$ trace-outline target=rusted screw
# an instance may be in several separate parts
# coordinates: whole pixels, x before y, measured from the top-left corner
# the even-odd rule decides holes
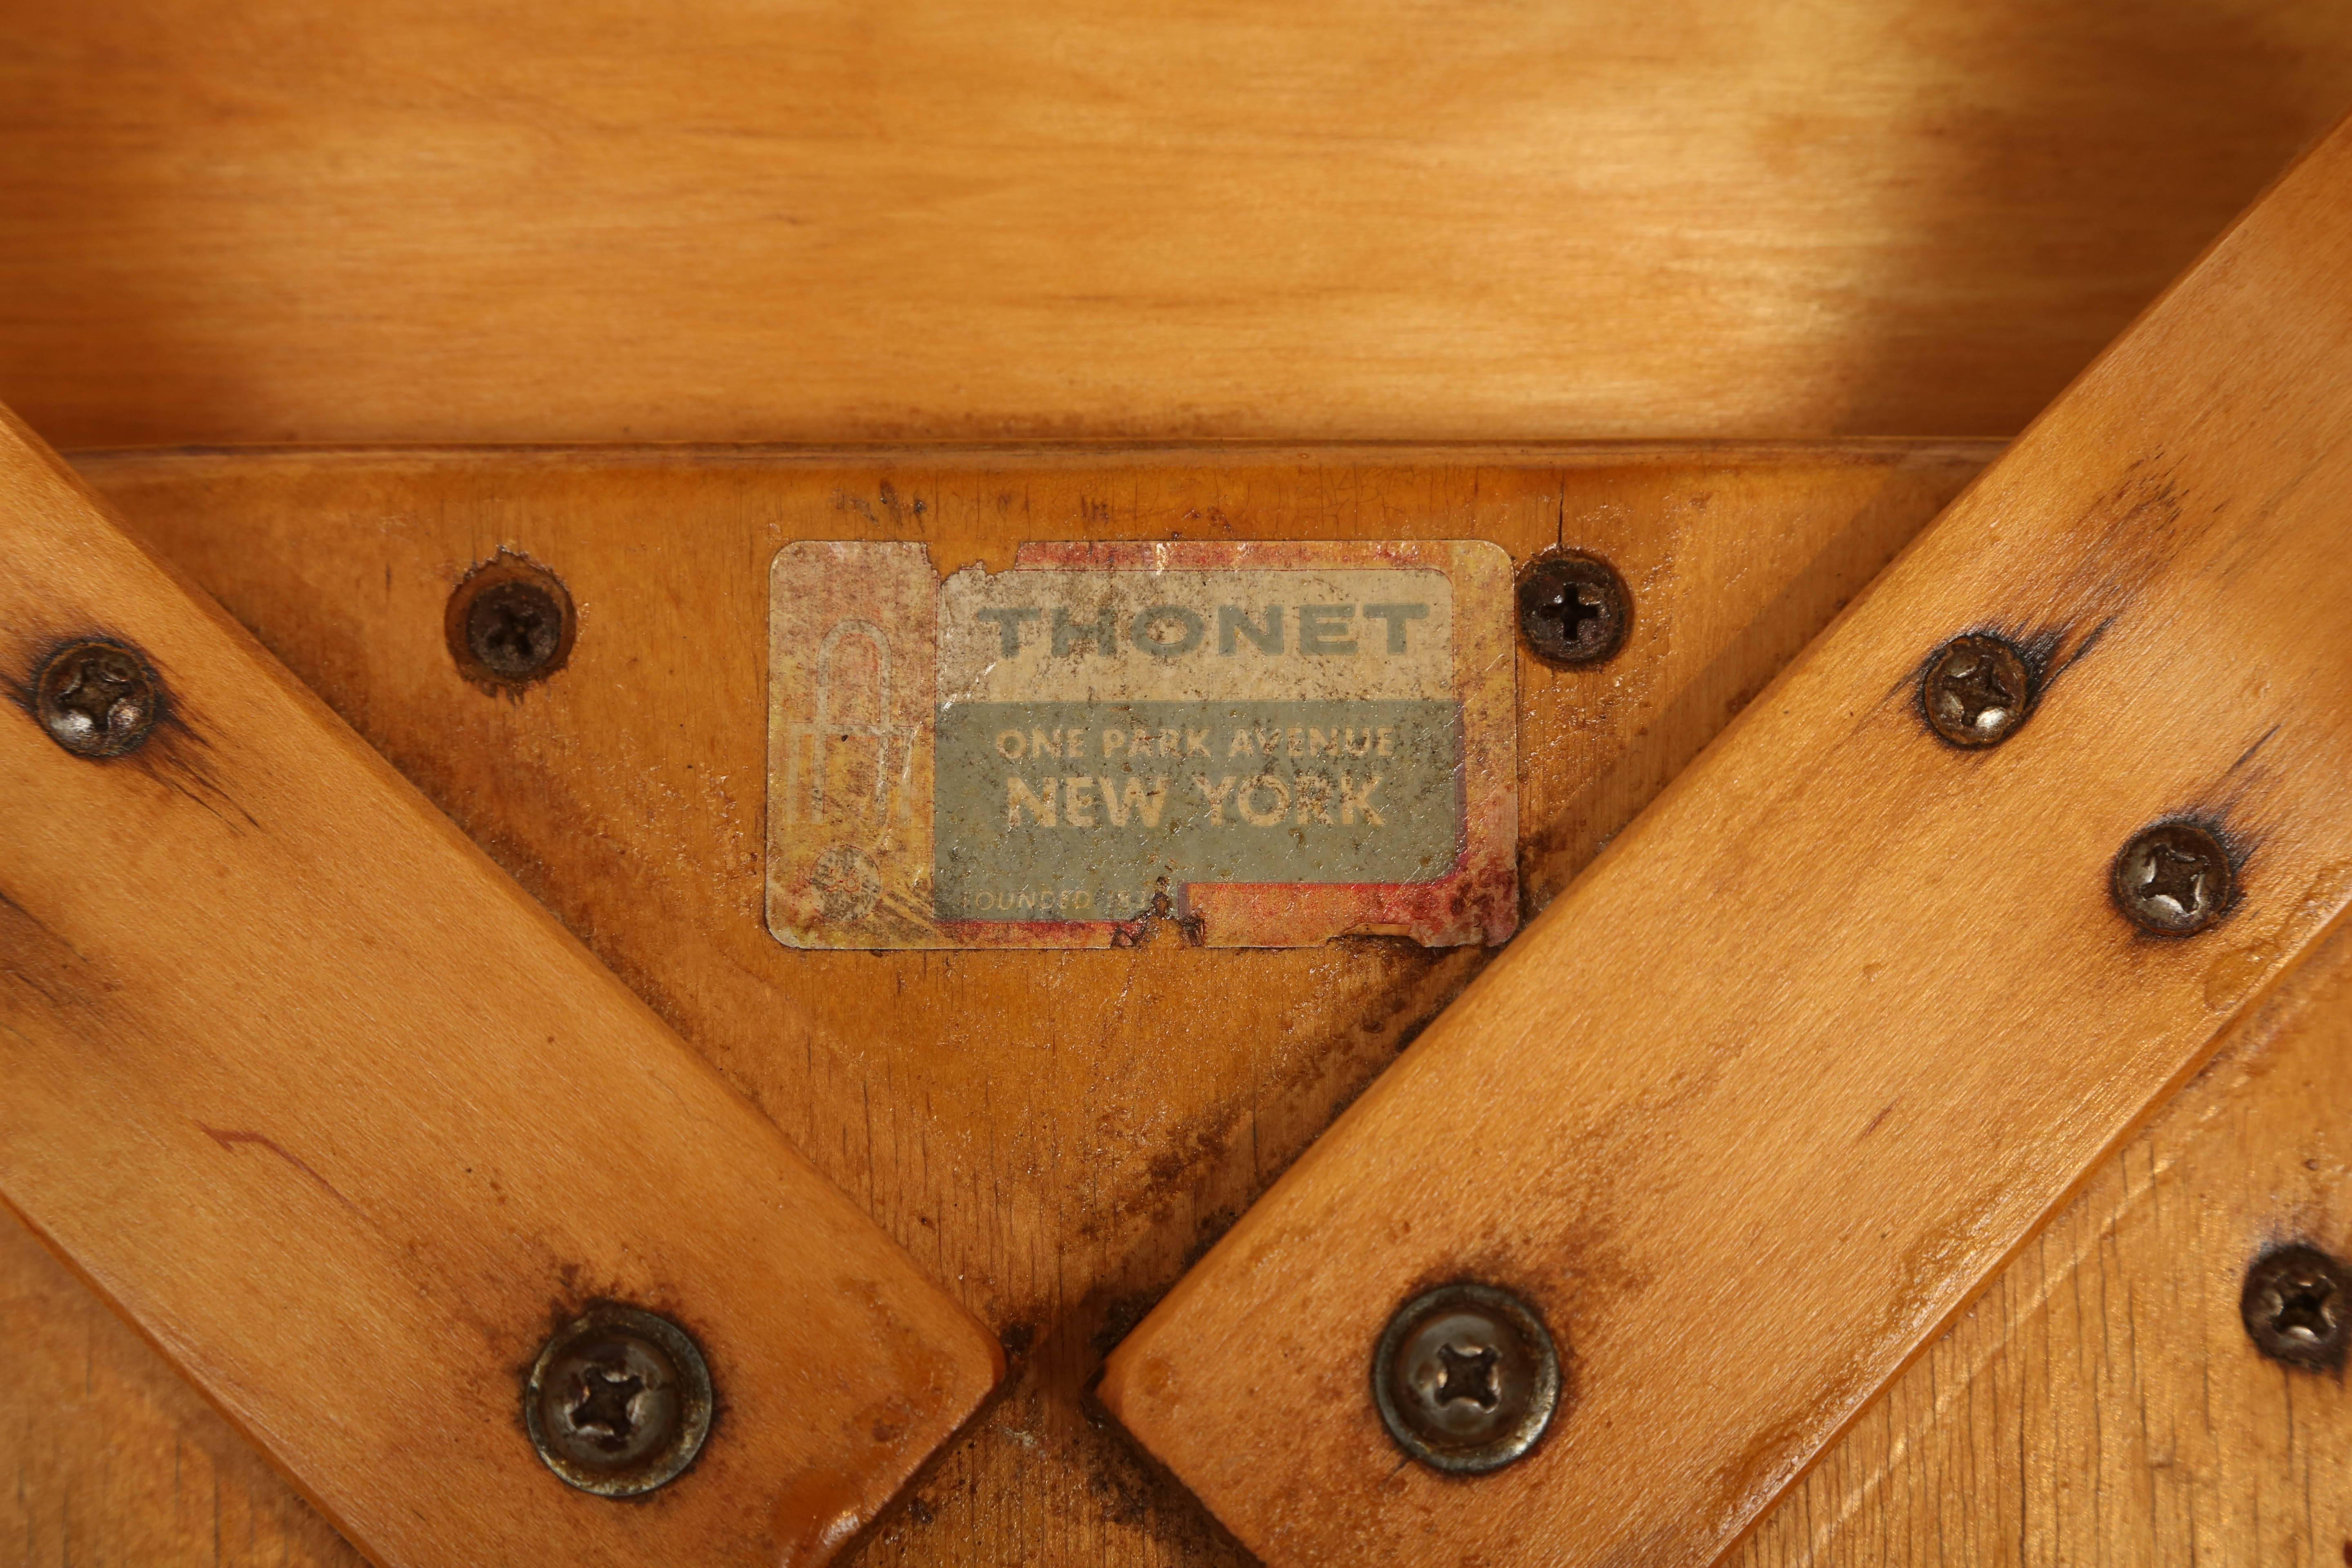
[[[614,1499],[641,1495],[670,1482],[696,1458],[709,1431],[714,1395],[707,1363],[691,1338],[669,1320],[635,1308],[604,1303],[567,1325],[547,1342],[528,1377],[524,1394],[525,1424],[540,1457],[557,1476],[575,1488]]]
[[[1520,627],[1530,650],[1538,658],[1556,666],[1575,667],[1604,661],[1622,646],[1630,616],[1630,596],[1619,574],[1603,560],[1580,552],[1558,552],[1537,558],[1522,574],[1517,589]]]
[[[524,686],[554,673],[566,663],[573,639],[574,612],[569,593],[556,574],[522,557],[506,552],[473,569],[453,592],[445,616],[445,628],[452,657],[466,676],[482,684],[512,688]]]
[[[2341,1365],[2345,1358],[2348,1325],[2352,1325],[2352,1300],[2347,1300],[2347,1281],[2345,1268],[2327,1254],[2306,1245],[2293,1245],[2267,1252],[2249,1268],[2242,1296],[2242,1319],[2255,1346],[2267,1357],[2310,1369],[2327,1369]]]
[[[1478,1475],[1507,1466],[1528,1453],[1547,1428],[1560,1400],[1559,1360],[1551,1335],[1535,1310],[1512,1292],[1479,1283],[1456,1283],[1434,1289],[1405,1303],[1391,1317],[1376,1347],[1372,1370],[1373,1398],[1387,1431],[1406,1454],[1440,1471]]]
[[[2113,895],[2125,914],[2146,931],[2161,935],[2189,935],[2209,927],[2228,906],[2233,885],[2233,869],[2224,847],[2211,832],[2197,824],[2179,821],[2157,824],[2136,836],[2116,857],[2112,872]]]
[[[2030,711],[2032,694],[2030,669],[2020,651],[2005,640],[1987,635],[1972,634],[1957,637],[1940,648],[1927,668],[1921,689],[1922,710],[1934,731],[1955,745],[1972,748],[1994,745],[2015,731]]]
[[[152,731],[162,707],[162,685],[142,658],[127,646],[106,641],[86,639],[60,648],[44,663],[35,681],[37,714],[53,740],[67,751],[84,757],[107,758],[123,755],[142,744]]]

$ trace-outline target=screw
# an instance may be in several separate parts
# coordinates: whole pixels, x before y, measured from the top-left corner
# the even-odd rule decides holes
[[[1535,1310],[1513,1293],[1479,1283],[1454,1283],[1428,1291],[1405,1303],[1391,1319],[1378,1343],[1372,1367],[1373,1399],[1389,1434],[1408,1455],[1438,1470],[1454,1474],[1482,1474],[1507,1466],[1528,1453],[1546,1430],[1559,1404],[1562,1378],[1554,1341]]]
[[[110,758],[133,751],[147,740],[162,710],[162,684],[136,651],[118,643],[89,639],[61,647],[42,667],[35,681],[37,714],[53,740],[66,751],[89,758]]]
[[[477,566],[453,591],[445,617],[445,628],[453,658],[467,678],[488,685],[516,688],[539,680],[562,668],[571,651],[575,621],[572,601],[562,581],[551,572],[520,556],[502,552],[499,557]]]
[[[1629,622],[1630,597],[1621,578],[1604,560],[1580,552],[1554,552],[1536,559],[1524,572],[1517,588],[1520,626],[1530,650],[1538,658],[1556,666],[1573,667],[1601,662],[1613,656],[1622,645]]]
[[[1979,634],[1958,637],[1937,651],[1924,675],[1921,694],[1922,710],[1934,731],[1955,745],[1970,748],[1995,745],[2020,728],[2031,708],[2032,686],[2029,668],[2018,648],[2001,638]]]
[[[2326,1369],[2343,1364],[2352,1309],[2345,1270],[2332,1257],[2308,1245],[2291,1245],[2263,1255],[2249,1268],[2242,1297],[2242,1319],[2258,1351],[2271,1358],[2310,1369]]]
[[[2126,916],[2145,930],[2159,935],[2190,935],[2215,922],[2229,903],[2233,886],[2233,870],[2227,852],[2213,833],[2193,823],[2178,821],[2157,824],[2136,836],[2116,857],[2112,872],[2113,895]]]
[[[562,1329],[544,1345],[524,1385],[525,1423],[540,1457],[557,1476],[575,1488],[606,1497],[625,1498],[651,1491],[676,1479],[698,1455],[711,1425],[714,1397],[707,1363],[692,1340],[676,1323],[656,1314],[617,1304],[602,1304]]]

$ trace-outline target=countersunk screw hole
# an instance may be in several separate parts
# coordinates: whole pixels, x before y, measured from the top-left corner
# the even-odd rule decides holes
[[[2299,1244],[2273,1249],[2250,1267],[2242,1296],[2242,1318],[2251,1339],[2263,1354],[2290,1364],[2315,1370],[2341,1366],[2347,1347],[2347,1319],[2352,1319],[2352,1300],[2347,1300],[2346,1271],[2340,1262],[2315,1247]]]
[[[1955,745],[1969,748],[1993,746],[2015,732],[2032,710],[2033,693],[2031,669],[2021,650],[2001,637],[1970,633],[1946,643],[1930,660],[1922,681],[1920,700],[1925,718],[1938,735]]]
[[[42,666],[34,682],[36,713],[54,742],[68,752],[88,758],[115,758],[135,750],[148,739],[162,710],[163,694],[160,681],[135,650],[116,642],[93,639],[75,642],[57,650]]]
[[[2233,892],[2235,871],[2226,848],[2212,831],[2194,822],[2174,821],[2157,824],[2137,835],[2117,856],[2111,872],[2112,893],[2124,913],[2144,930],[2158,935],[2186,936],[2207,929],[2227,910]]]
[[[541,669],[552,655],[560,636],[561,613],[544,589],[531,584],[505,584],[479,596],[467,623],[472,651],[487,666],[505,675],[524,679]]]
[[[488,687],[518,689],[547,678],[566,665],[574,639],[576,616],[569,592],[556,574],[520,555],[503,552],[472,570],[452,593],[445,616],[446,635],[453,659],[467,678]]]
[[[1517,584],[1517,598],[1521,632],[1531,653],[1555,666],[1572,667],[1599,663],[1613,656],[1622,645],[1630,618],[1630,595],[1614,569],[1598,557],[1573,552],[1556,552],[1536,558],[1524,571]]]
[[[672,1321],[639,1309],[609,1303],[593,1308],[547,1341],[526,1380],[523,1394],[524,1421],[540,1458],[563,1481],[580,1489],[615,1499],[636,1496],[668,1484],[698,1457],[710,1430],[716,1399],[709,1368],[696,1342]]]
[[[1561,1401],[1562,1375],[1558,1346],[1537,1310],[1512,1291],[1465,1281],[1428,1290],[1403,1304],[1391,1317],[1373,1351],[1371,1384],[1375,1407],[1394,1442],[1412,1458],[1442,1473],[1470,1476],[1498,1469],[1526,1457],[1549,1427]]]

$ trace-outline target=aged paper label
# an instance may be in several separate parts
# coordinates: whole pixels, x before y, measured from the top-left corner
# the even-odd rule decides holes
[[[1355,931],[1406,935],[1431,946],[1503,941],[1517,924],[1515,718],[1510,563],[1499,547],[1479,542],[1032,544],[995,575],[972,565],[940,581],[920,542],[813,542],[785,546],[772,564],[768,918],[776,938],[797,948],[1126,946],[1169,924],[1185,940],[1220,946],[1302,946]]]

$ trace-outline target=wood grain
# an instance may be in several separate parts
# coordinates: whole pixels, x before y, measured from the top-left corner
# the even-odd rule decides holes
[[[2248,1248],[2292,1231],[2352,1248],[2340,1209],[2352,1065],[2323,1008],[2304,1008],[2298,1036],[2253,1018],[2164,1115],[2132,1141],[1762,1522],[1742,1561],[1759,1568],[2187,1562],[2287,1564],[2326,1560],[2344,1398],[2335,1384],[2243,1362],[2233,1282]],[[1577,684],[1526,668],[1529,867],[1553,867],[1547,888],[1585,859],[1798,644],[1982,457],[1965,448],[1888,467],[1893,453],[1591,453],[1558,483],[1572,540],[1643,554],[1647,604],[1671,622],[1626,658],[1666,663],[1600,711]],[[597,464],[576,484],[512,454],[86,457],[81,466],[152,534],[167,539],[347,711],[372,716],[378,739],[404,727],[428,781],[499,769],[506,740],[451,726],[468,708],[431,689],[409,702],[377,698],[396,666],[345,658],[429,604],[429,595],[378,605],[355,589],[383,576],[386,538],[437,527],[574,557],[621,546],[553,525],[593,494],[626,489],[615,510],[676,521],[667,550],[779,512],[793,484],[878,506],[883,478],[903,497],[904,471],[851,464],[795,480],[743,478],[772,455]],[[1113,1289],[1120,1313],[1181,1267],[1199,1216],[1255,1190],[1352,1086],[1254,1074],[1244,1063],[1229,1077],[1262,1110],[1256,1148],[1178,1143],[1200,1201],[1157,1216],[1096,1300],[1083,1300],[1102,1255],[1080,1235],[1095,1189],[1066,1166],[1040,1200],[1036,1264],[1070,1286],[1034,1314],[1069,1326],[1034,1339],[1014,1387],[880,1525],[859,1561],[897,1564],[1211,1564],[1239,1561],[1185,1499],[1154,1484],[1077,1406]],[[31,1563],[349,1565],[354,1555],[157,1356],[20,1231],[0,1235],[0,1320],[19,1417],[0,1434],[0,1555]],[[834,1170],[886,1203],[916,1243],[938,1247],[917,1170],[836,1142]],[[1314,1043],[1345,1037],[1351,994],[1297,980],[1255,1018]],[[1065,1140],[1119,1098],[1116,1079],[1070,1071],[1053,1107],[1023,1104],[1014,1118],[1060,1117]],[[913,964],[863,996],[883,1037],[909,1057],[915,1030],[894,1021],[907,994],[940,983]],[[1140,1053],[1213,1048],[1156,1008],[1110,1015]],[[645,946],[626,900],[583,889],[611,948]],[[1291,490],[1294,505],[1410,489],[1395,473]],[[696,625],[653,595],[624,599],[607,627]],[[585,818],[663,857],[682,852],[609,806]],[[475,824],[545,810],[529,792],[488,789]],[[783,1095],[796,1084],[789,1042],[745,1056]],[[570,756],[597,755],[615,720],[577,720]],[[1171,1073],[1162,1087],[1179,1115],[1214,1103]],[[552,827],[556,860],[529,862],[541,879],[583,877]],[[1003,1322],[1003,1297],[966,1280],[970,1300]],[[2323,968],[2315,957],[2281,989],[2282,1008]],[[834,1081],[840,1114],[863,1114],[859,1086]],[[961,1212],[1001,1235],[1003,1203]],[[1330,953],[1308,975],[1366,961]],[[1197,474],[1171,499],[1200,500]]]
[[[988,1393],[1002,1364],[995,1344],[611,975],[247,636],[114,526],[57,459],[0,416],[0,661],[13,700],[0,731],[5,861],[0,889],[0,1193],[380,1563],[824,1562]],[[712,1363],[721,1415],[692,1471],[638,1504],[568,1489],[541,1466],[520,1421],[521,1378],[549,1331],[599,1298],[651,1307],[687,1325]],[[131,754],[98,763],[53,744],[26,696],[51,648],[100,634],[140,648],[168,693],[153,736]]]
[[[5,1334],[5,1369],[28,1429],[5,1443],[0,1479],[0,1559],[30,1568],[70,1563],[102,1568],[358,1568],[363,1559],[171,1364],[8,1215],[0,1226],[0,1334]]]
[[[2185,1562],[2326,1567],[2331,1534],[2352,1540],[2352,1494],[2334,1459],[2346,1450],[2352,1400],[2334,1379],[2292,1374],[2250,1356],[2235,1314],[2240,1268],[2271,1242],[2305,1237],[2352,1254],[2352,1159],[2339,1131],[2352,1121],[2352,956],[2340,926],[2226,1042],[2217,1059],[2115,1158],[1768,1516],[1738,1561],[1746,1568],[1946,1568],[2097,1562],[2162,1568]],[[26,1435],[0,1444],[0,1536],[25,1563],[354,1566],[359,1559],[155,1353],[13,1223],[0,1226],[0,1320]],[[1030,1556],[1013,1537],[1022,1493],[1008,1485],[975,1521],[987,1539],[952,1542],[900,1510],[874,1551],[892,1562],[1213,1563],[1214,1550],[1142,1552],[1119,1536],[1057,1557]],[[938,1479],[949,1485],[968,1454],[952,1458]]]
[[[1833,448],[1606,447],[1492,450],[799,453],[770,451],[124,454],[79,459],[94,482],[540,896],[1004,1338],[1018,1368],[1011,1386],[866,1546],[871,1564],[1199,1563],[1239,1561],[1192,1502],[1155,1478],[1083,1397],[1107,1345],[1475,972],[1482,955],[1366,939],[1296,952],[1204,952],[1171,940],[1105,953],[791,953],[761,927],[767,560],[786,538],[845,536],[923,538],[939,562],[1007,561],[1019,540],[1079,537],[1490,537],[1521,558],[1561,540],[1614,560],[1636,593],[1633,640],[1610,667],[1575,674],[1520,666],[1523,863],[1538,905],[1634,813],[1991,455],[1987,447],[1863,444]],[[66,1351],[26,1370],[37,1422],[0,1427],[0,1535],[59,1556],[126,1466],[169,1473],[174,1443],[80,1394],[80,1359]],[[441,641],[443,599],[469,565],[506,547],[557,569],[580,606],[581,634],[563,673],[510,700],[460,680]],[[275,1562],[230,1540],[223,1562]]]
[[[2261,1568],[2337,1568],[2352,1542],[2352,1398],[2339,1376],[2291,1370],[2256,1354],[2240,1321],[2239,1300],[2245,1267],[2269,1247],[2299,1240],[2352,1257],[2352,931],[2340,922],[2157,1120],[2095,1173],[2082,1194],[2011,1263],[1990,1290],[1858,1422],[1731,1560],[1736,1568],[1973,1568],[2030,1564],[2163,1568],[2191,1563]]]
[[[2352,127],[2326,141],[2075,384],[1869,592],[1239,1224],[1109,1361],[1103,1400],[1250,1545],[1273,1561],[1705,1563],[1720,1554],[2212,1046],[2221,1026],[2352,897],[2352,835],[2340,786],[2352,744],[2336,712],[2352,662],[2334,632],[2352,611],[2334,504],[2352,475]],[[1393,1307],[1432,1284],[1466,1276],[1511,1286],[1535,1300],[1570,1343],[1570,1403],[1536,1455],[1462,1489],[1398,1458],[1364,1392],[1370,1349]],[[2109,862],[2141,826],[2184,812],[2219,822],[2245,863],[2228,925],[2196,942],[2140,936],[2109,900]],[[2023,732],[1989,752],[1946,748],[1915,709],[1923,661],[1952,635],[1980,628],[2047,648],[2046,686]]]
[[[1604,1],[1150,5],[1067,0],[1022,6],[705,0],[680,11],[623,0],[391,1],[328,9],[296,0],[14,0],[0,62],[0,395],[60,445],[160,441],[884,439],[1228,437],[1381,439],[2012,435],[2305,143],[2352,103],[2352,11],[2329,0],[1678,0],[1631,8]]]

